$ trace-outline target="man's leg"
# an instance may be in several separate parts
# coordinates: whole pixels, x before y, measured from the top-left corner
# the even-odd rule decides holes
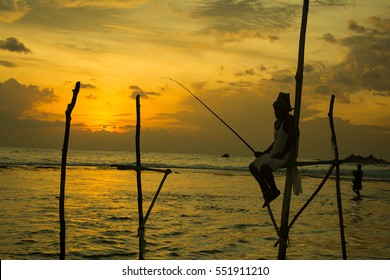
[[[250,172],[254,177],[259,184],[261,190],[263,194],[264,199],[267,201],[268,201],[271,195],[270,189],[263,177],[261,175],[256,166],[252,164],[250,164],[249,167]]]
[[[280,195],[280,191],[277,189],[273,174],[273,171],[269,165],[265,164],[261,166],[260,171],[261,176],[263,177],[270,188],[271,192],[271,195],[269,201],[270,202],[276,198]]]

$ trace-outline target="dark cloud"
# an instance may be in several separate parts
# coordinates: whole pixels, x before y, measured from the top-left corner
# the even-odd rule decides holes
[[[159,96],[160,94],[161,93],[153,92],[146,92],[144,91],[139,87],[135,85],[133,85],[129,87],[129,88],[131,92],[131,96],[129,96],[133,99],[135,99],[137,95],[140,95],[141,98],[147,99],[151,96]]]
[[[96,89],[97,87],[95,85],[88,83],[87,84],[81,83],[80,88],[87,89]]]
[[[319,67],[312,71],[308,72],[305,82],[311,93],[322,95],[336,94],[339,101],[346,102],[350,102],[350,95],[362,91],[369,91],[376,95],[389,96],[390,88],[390,51],[390,20],[376,17],[372,17],[361,23],[351,20],[348,23],[348,29],[357,34],[336,40],[331,34],[325,34],[324,39],[330,42],[341,45],[347,49],[348,53],[345,60],[339,64],[324,68]]]
[[[275,35],[268,35],[269,40],[272,42],[279,41],[280,39],[280,37]]]
[[[229,86],[237,88],[245,88],[252,87],[253,85],[253,83],[249,81],[240,81],[236,82],[231,82],[230,81]]]
[[[30,8],[26,0],[1,0],[0,3],[0,22],[9,23],[11,23],[22,18],[29,12]]]
[[[16,52],[31,53],[31,50],[30,50],[22,43],[16,38],[14,37],[9,37],[4,40],[0,40],[0,49],[7,50],[12,52]]]
[[[315,0],[313,3],[314,6],[325,6],[336,7],[353,5],[356,2],[353,0]]]
[[[379,17],[370,17],[367,21],[369,26],[365,26],[361,24],[359,24],[354,20],[349,20],[348,23],[348,28],[349,30],[359,34],[372,35],[390,35],[390,19],[383,19]]]
[[[390,128],[370,125],[356,125],[352,124],[348,121],[335,117],[334,120],[340,154],[341,159],[351,154],[361,154],[366,155],[373,154],[379,157],[390,159],[390,150],[382,150],[390,140]],[[301,134],[300,141],[300,158],[315,158],[332,159],[331,149],[329,120],[326,118],[317,118],[315,119],[300,122],[300,130]],[[355,140],[359,138],[359,142]],[[325,153],[327,149],[329,152]]]
[[[129,8],[134,7],[143,3],[148,0],[112,0],[108,1],[96,0],[55,0],[58,4],[64,6],[62,7],[72,8],[89,7],[99,9],[103,9],[110,8],[114,7],[123,9],[124,8]]]
[[[357,24],[355,20],[349,20],[348,25],[348,29],[357,33],[366,33],[367,31],[365,27],[361,25]]]
[[[235,73],[235,76],[254,76],[258,74],[256,73],[255,69],[251,68],[252,69],[247,69],[243,71]]]
[[[14,63],[9,61],[0,60],[0,65],[5,66],[3,67],[13,68],[18,66]]]
[[[322,39],[330,43],[336,43],[337,41],[337,40],[334,35],[330,34],[332,33],[326,33],[328,34],[324,34]]]
[[[97,97],[91,94],[87,96],[84,97],[87,99],[92,100],[96,100],[97,98]]]
[[[253,0],[244,0],[240,1],[228,0],[219,0],[215,1],[206,1],[198,8],[193,13],[193,17],[204,20],[209,26],[200,32],[218,37],[218,40],[227,41],[238,41],[242,39],[253,37],[258,38],[263,38],[267,37],[272,41],[278,40],[277,35],[268,33],[274,32],[291,27],[296,21],[299,13],[301,9],[301,5],[281,4],[276,3],[272,6],[266,5],[267,1]]]
[[[0,114],[3,116],[11,116],[16,118],[21,117],[24,112],[34,108],[34,105],[41,103],[50,103],[57,100],[57,96],[55,96],[53,91],[47,88],[39,89],[38,86],[30,85],[25,85],[21,84],[14,79],[10,79],[0,84]]]
[[[313,72],[315,69],[313,65],[309,64],[305,64],[304,67],[304,71],[307,73]]]
[[[273,73],[273,77],[270,80],[273,82],[283,84],[289,84],[293,83],[295,75],[288,70],[278,70],[280,71],[276,71]]]
[[[61,30],[68,32],[75,31],[79,33],[91,31],[96,32],[97,28],[102,36],[109,36],[108,31],[113,30],[107,26],[123,26],[124,21],[127,25],[134,14],[134,10],[139,4],[145,1],[143,0],[126,1],[128,0],[107,1],[93,0],[89,1],[77,0],[52,0],[48,1],[36,0],[28,0],[31,12],[27,16],[22,19],[23,24],[31,28],[43,29],[48,32],[53,32],[57,34]],[[88,44],[68,43],[74,42],[72,38],[59,43],[62,45],[82,51],[98,51],[99,45],[89,46]],[[55,20],[52,16],[55,15]],[[69,34],[70,38],[73,35]]]

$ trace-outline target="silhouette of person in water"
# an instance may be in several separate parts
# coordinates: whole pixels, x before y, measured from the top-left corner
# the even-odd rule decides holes
[[[357,166],[357,170],[355,170],[352,172],[354,177],[353,182],[353,190],[357,195],[357,199],[361,199],[360,190],[362,190],[362,182],[363,172],[361,168],[362,167],[359,163]]]
[[[274,124],[274,141],[267,149],[262,152],[255,152],[256,159],[249,165],[249,170],[259,184],[265,200],[263,208],[280,195],[280,191],[277,189],[274,178],[273,172],[287,163],[290,149],[292,147],[296,137],[294,121],[293,116],[288,113],[291,111],[290,98],[289,93],[280,92],[277,99],[273,104],[276,120]]]

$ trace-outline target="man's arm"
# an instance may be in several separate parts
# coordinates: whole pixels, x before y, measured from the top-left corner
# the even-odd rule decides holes
[[[273,142],[267,149],[262,152],[257,151],[257,152],[254,153],[254,154],[256,158],[268,153],[272,150],[273,144]]]
[[[254,155],[256,158],[268,153],[272,150],[273,146],[273,141],[270,146],[262,152],[258,151],[254,153]],[[274,126],[276,126],[276,122],[275,120]]]

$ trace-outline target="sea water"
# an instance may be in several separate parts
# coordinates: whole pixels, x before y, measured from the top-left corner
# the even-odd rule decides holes
[[[257,184],[246,168],[253,158],[247,156],[233,156],[224,159],[219,155],[142,153],[142,166],[165,170],[169,168],[173,171],[167,178],[146,224],[145,237],[147,243],[145,258],[150,259],[276,259],[278,250],[273,246],[279,240],[266,210],[262,208],[263,199]],[[138,259],[138,214],[136,173],[132,170],[119,170],[112,165],[135,165],[135,153],[127,151],[81,151],[69,150],[67,161],[65,213],[66,223],[66,259]],[[61,151],[46,149],[0,148],[0,259],[59,259],[59,197]],[[389,165],[363,165],[363,179],[362,200],[356,200],[351,188],[353,164],[342,164],[341,169],[341,191],[348,259],[390,259],[390,205],[390,174]],[[290,230],[287,259],[342,259],[339,219],[333,174],[316,197]],[[292,218],[316,189],[330,167],[325,165],[299,167],[302,178],[303,193],[298,196],[292,196],[291,207]],[[163,173],[143,171],[141,176],[143,192],[143,206],[145,214],[162,179]],[[276,220],[280,224],[282,195],[271,204]],[[283,192],[285,180],[285,169],[275,173],[275,179],[279,189]]]

